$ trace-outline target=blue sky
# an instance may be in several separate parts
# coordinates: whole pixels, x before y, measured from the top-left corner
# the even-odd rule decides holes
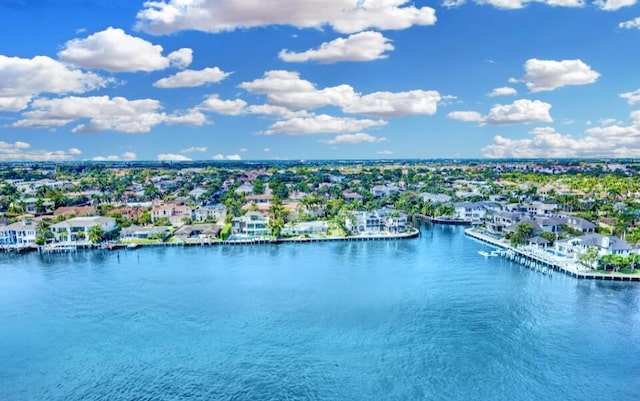
[[[340,0],[251,2],[232,0],[162,0],[147,2],[128,0],[5,0],[0,3],[0,160],[209,160],[488,157],[640,157],[640,7],[635,0],[584,1],[576,0],[458,0],[405,2],[401,0]]]

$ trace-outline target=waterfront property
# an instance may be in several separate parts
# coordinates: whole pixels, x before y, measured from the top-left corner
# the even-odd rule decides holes
[[[232,218],[232,234],[236,236],[251,237],[263,237],[271,234],[271,230],[268,228],[269,218],[268,216],[259,212],[248,212],[244,215],[239,217]]]
[[[120,231],[120,236],[121,240],[125,241],[155,239],[164,239],[170,235],[170,227],[164,226],[146,226],[142,227],[140,226],[132,225],[132,226],[125,228]]]
[[[24,247],[30,247],[35,246],[35,241],[37,233],[37,225],[35,222],[28,220],[24,220],[0,227],[0,246],[9,247],[15,247],[19,248]]]
[[[116,222],[114,218],[97,216],[91,216],[87,217],[76,217],[52,225],[51,230],[54,236],[54,242],[60,242],[84,244],[89,244],[89,233],[93,227],[98,227],[105,233],[110,232],[116,229]]]

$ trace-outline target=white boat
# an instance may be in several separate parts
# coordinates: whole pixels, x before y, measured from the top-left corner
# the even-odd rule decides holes
[[[136,249],[141,246],[139,245],[141,244],[134,243],[130,243],[132,244],[128,244],[127,247],[129,249]]]
[[[479,254],[484,257],[488,257],[492,255],[489,252],[485,251],[478,251],[478,255]]]

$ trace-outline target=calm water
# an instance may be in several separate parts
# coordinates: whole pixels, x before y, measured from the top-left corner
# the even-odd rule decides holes
[[[436,226],[424,228],[420,239],[388,242],[305,244],[197,248],[171,248],[64,255],[8,257],[0,255],[0,400],[551,400],[640,400],[640,284],[579,281],[562,275],[544,276],[497,258],[483,259],[476,251],[489,248],[465,237],[459,228]]]

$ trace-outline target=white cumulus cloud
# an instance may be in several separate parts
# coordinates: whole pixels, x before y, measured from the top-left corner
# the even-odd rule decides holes
[[[162,161],[191,161],[192,159],[188,157],[181,154],[162,153],[164,154],[158,154],[157,156],[157,160]]]
[[[638,90],[630,92],[628,92],[620,94],[620,97],[626,99],[629,105],[635,105],[640,104],[640,89],[638,89]]]
[[[347,104],[342,108],[345,113],[356,114],[363,114],[381,117],[398,117],[408,115],[432,115],[436,113],[438,103],[441,99],[440,94],[436,91],[413,90],[405,92],[376,92],[358,97],[351,102]]]
[[[104,87],[114,81],[92,73],[70,67],[46,56],[39,56],[29,59],[0,55],[0,111],[20,111],[27,107],[32,98],[42,93],[62,94],[73,93],[83,93]]]
[[[474,111],[454,111],[447,114],[447,117],[451,119],[463,121],[468,122],[480,122],[484,119],[481,113]]]
[[[207,68],[201,70],[185,70],[168,77],[160,79],[153,84],[154,87],[163,88],[169,88],[198,87],[210,83],[216,83],[222,81],[231,74],[223,71],[217,67]]]
[[[166,56],[162,56],[163,46],[155,45],[143,39],[126,34],[122,29],[110,27],[103,31],[95,33],[83,39],[73,39],[67,42],[62,50],[58,54],[59,59],[85,68],[100,69],[115,72],[155,71],[164,69],[173,66],[180,68],[186,68],[192,61],[192,50],[187,48],[180,49]]]
[[[282,50],[279,54],[280,59],[289,62],[298,62],[317,61],[323,63],[332,63],[344,61],[368,61],[387,58],[388,56],[385,52],[394,50],[390,40],[378,32],[370,31],[366,31],[351,35],[346,38],[339,38],[332,41],[324,43],[317,49],[313,49],[302,52],[293,52],[286,50]]]
[[[206,152],[208,148],[205,146],[201,147],[192,147],[181,150],[180,153],[195,153],[197,152],[202,153]]]
[[[347,133],[356,133],[368,128],[383,126],[388,122],[381,120],[359,119],[336,117],[323,114],[304,118],[300,117],[274,122],[264,134],[271,135],[276,134],[293,136],[308,135],[326,133],[340,134]]]
[[[120,155],[116,155],[98,156],[92,158],[93,161],[125,161],[136,160],[137,156],[136,153],[132,152],[124,152],[124,153]]]
[[[491,97],[502,96],[508,96],[515,95],[517,94],[517,90],[513,88],[509,87],[500,87],[492,90],[492,91],[487,95]]]
[[[236,154],[225,155],[221,154],[216,154],[212,156],[213,161],[214,160],[231,160],[233,161],[242,160],[240,155]]]
[[[210,95],[207,99],[198,106],[198,108],[209,111],[227,115],[237,115],[242,114],[248,103],[241,99],[229,100],[225,100],[219,99],[218,95]]]
[[[533,92],[553,90],[564,86],[573,85],[582,85],[594,83],[599,78],[600,74],[594,70],[580,59],[555,61],[556,60],[542,60],[533,58],[526,61],[525,66],[525,75],[523,79],[529,89]]]
[[[279,0],[276,4],[267,1],[250,3],[234,0],[159,0],[145,2],[143,8],[137,15],[137,28],[153,34],[165,34],[183,30],[196,30],[213,33],[238,29],[275,25],[290,25],[300,28],[321,28],[328,25],[340,33],[356,33],[372,28],[382,30],[392,30],[405,29],[415,25],[433,25],[436,21],[435,10],[430,7],[418,7],[408,4],[408,0],[328,0],[313,2],[294,0]]]
[[[0,162],[19,161],[63,161],[74,160],[76,156],[82,153],[78,148],[71,148],[67,150],[57,150],[53,151],[45,150],[32,150],[30,144],[25,142],[19,141],[12,143],[0,141]]]
[[[636,4],[637,0],[597,0],[593,2],[601,9],[607,11],[614,11],[624,7],[632,6]]]
[[[483,4],[488,4],[500,9],[511,10],[520,9],[531,3],[540,3],[555,7],[582,7],[586,4],[584,0],[476,0],[476,3]],[[445,0],[453,4],[460,2],[464,3],[465,1]]]
[[[320,142],[332,145],[345,144],[354,144],[366,142],[369,143],[381,142],[387,139],[383,137],[378,137],[365,133],[356,133],[354,134],[346,134],[338,135],[334,138],[329,140],[321,140]]]
[[[503,105],[499,104],[492,107],[488,114],[483,118],[483,122],[488,124],[499,125],[536,122],[552,122],[549,112],[552,106],[549,104],[538,100],[520,99],[508,105]]]
[[[350,86],[345,84],[319,89],[312,82],[300,78],[299,73],[290,71],[276,70],[266,72],[262,78],[240,84],[241,88],[253,93],[266,95],[268,104],[284,107],[291,110],[302,109],[311,109],[329,106],[340,107],[344,113],[353,114],[363,114],[381,117],[398,117],[408,115],[431,115],[436,113],[438,103],[442,98],[437,91],[414,90],[403,92],[376,92],[364,95],[358,93]]]
[[[624,29],[640,29],[640,17],[637,17],[633,19],[619,23],[619,28]]]
[[[148,132],[155,126],[163,123],[172,124],[180,124],[201,125],[206,122],[206,117],[197,110],[191,110],[183,114],[167,114],[161,111],[160,101],[149,99],[130,100],[120,97],[98,96],[100,97],[70,97],[51,99],[41,98],[33,101],[30,110],[22,113],[22,119],[12,124],[13,127],[26,128],[51,128],[60,127],[75,122],[81,122],[71,130],[75,133],[91,133],[110,130],[128,133],[143,133]]]
[[[481,113],[474,111],[455,111],[448,113],[448,117],[452,119],[469,122],[478,122],[483,124],[502,125],[537,122],[552,122],[549,112],[552,106],[539,100],[519,99],[510,104],[505,105],[501,104],[494,105],[485,117]]]
[[[529,137],[521,139],[512,139],[499,135],[495,137],[493,143],[483,148],[483,154],[488,157],[501,158],[574,157],[578,158],[591,157],[640,157],[640,111],[636,111],[631,114],[631,124],[625,126],[616,122],[610,126],[611,121],[604,120],[605,125],[588,129],[580,136],[562,134],[550,127],[539,127],[532,130]]]

